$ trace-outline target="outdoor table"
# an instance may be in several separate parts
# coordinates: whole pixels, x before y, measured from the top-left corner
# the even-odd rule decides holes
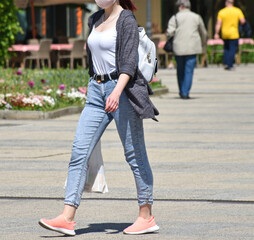
[[[21,67],[22,65],[23,59],[25,56],[26,52],[29,52],[38,51],[40,46],[37,44],[38,45],[20,44],[14,44],[16,45],[12,45],[12,47],[8,48],[8,51],[13,52],[17,52],[19,56],[19,60]],[[57,54],[56,58],[57,58],[61,51],[71,51],[71,50],[73,46],[74,45],[70,44],[66,43],[68,44],[51,44],[50,49],[57,52]],[[84,50],[86,50],[86,43],[84,46]],[[52,57],[55,58],[55,55]]]
[[[213,46],[216,45],[224,45],[224,43],[223,39],[208,39],[207,41],[207,45]],[[248,44],[254,45],[254,40],[251,38],[240,38],[239,41],[239,45]],[[160,41],[158,46],[159,48],[163,48],[166,42],[167,41]]]
[[[25,45],[19,44],[15,45],[11,45],[13,46],[7,49],[10,51],[23,52],[34,51],[38,51],[39,49],[39,45],[31,45],[23,44]],[[59,51],[66,50],[71,50],[73,45],[71,44],[51,44],[50,49],[53,50]],[[86,45],[84,45],[84,50],[86,49]]]
[[[253,53],[254,51],[253,49],[242,49],[242,45],[247,44],[254,45],[254,40],[251,38],[240,38],[239,41],[239,48],[237,60],[237,63],[240,64],[240,61],[242,53]],[[223,54],[223,49],[216,49],[216,46],[223,46],[224,44],[224,43],[223,39],[208,39],[207,42],[207,46],[212,46],[211,56],[212,60],[211,60],[213,63],[214,54],[219,53]],[[159,48],[163,48],[166,42],[167,41],[160,41],[158,45]],[[203,65],[203,64],[204,63],[200,64]]]
[[[207,41],[207,45],[212,45],[210,46],[219,45],[224,45],[224,43],[223,39],[208,39]],[[239,45],[248,44],[254,45],[254,40],[251,38],[240,38],[238,41]]]
[[[12,45],[12,47],[8,48],[8,51],[22,52],[33,51],[38,51],[39,49],[39,45],[24,45],[18,44],[20,45]]]

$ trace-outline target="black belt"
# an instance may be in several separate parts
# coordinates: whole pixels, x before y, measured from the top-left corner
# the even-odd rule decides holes
[[[118,77],[118,76],[117,72],[113,72],[109,74],[99,75],[95,74],[93,75],[93,79],[97,81],[99,83],[108,81],[113,79],[117,79]],[[110,78],[109,76],[110,74]]]

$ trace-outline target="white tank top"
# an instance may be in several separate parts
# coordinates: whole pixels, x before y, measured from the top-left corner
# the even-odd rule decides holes
[[[88,38],[88,42],[89,48],[91,52],[93,64],[94,72],[99,75],[102,75],[116,71],[115,57],[116,47],[116,39],[117,35],[116,26],[113,27],[108,29],[102,32],[100,32],[96,31],[94,26],[91,33]]]

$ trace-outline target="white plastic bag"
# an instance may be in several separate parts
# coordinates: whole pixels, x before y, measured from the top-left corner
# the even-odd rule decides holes
[[[108,188],[105,177],[103,160],[101,150],[101,141],[99,140],[94,149],[91,155],[88,163],[88,167],[86,180],[84,190],[86,192],[91,192],[104,193],[108,192]],[[65,187],[66,187],[67,179],[66,179],[65,183]]]
[[[99,140],[94,149],[90,157],[88,164],[88,168],[86,181],[84,191],[91,192],[97,192],[104,193],[108,192],[108,189],[105,177],[103,161],[101,150],[101,141]]]

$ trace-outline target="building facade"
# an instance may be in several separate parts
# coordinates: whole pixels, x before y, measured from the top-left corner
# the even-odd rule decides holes
[[[166,30],[169,18],[178,11],[175,5],[176,0],[149,0],[151,3],[151,11],[152,33],[164,33]],[[209,38],[212,38],[214,34],[214,29],[217,17],[218,11],[225,6],[225,0],[191,0],[192,10],[197,13],[200,14],[204,21],[206,27],[208,31]],[[253,0],[235,0],[235,5],[240,8],[241,8],[246,18],[251,25],[254,31],[254,17],[252,13],[254,12],[254,7]],[[147,14],[146,8],[147,0],[141,1],[143,0],[134,0],[135,3],[138,9],[139,10],[135,13],[137,18],[138,23],[143,26],[146,26]]]
[[[87,38],[87,20],[90,14],[98,9],[96,4],[88,3],[83,5],[71,4],[65,4],[42,7],[35,7],[35,23],[37,31],[37,36],[44,38],[52,38],[57,42],[60,37],[72,38],[77,37]],[[151,28],[151,33],[164,33],[166,30],[168,21],[171,16],[177,12],[175,5],[176,0],[133,0],[138,9],[135,13],[137,21],[140,26]],[[224,7],[225,0],[191,0],[192,10],[193,11],[201,15],[208,30],[209,38],[212,38],[216,21],[217,14],[220,9]],[[30,7],[19,10],[19,20],[23,29],[24,33],[18,35],[17,40],[23,41],[26,39],[31,37],[32,26],[31,11]],[[236,6],[240,7],[254,30],[254,16],[250,13],[254,12],[254,7],[253,0],[235,0]]]

